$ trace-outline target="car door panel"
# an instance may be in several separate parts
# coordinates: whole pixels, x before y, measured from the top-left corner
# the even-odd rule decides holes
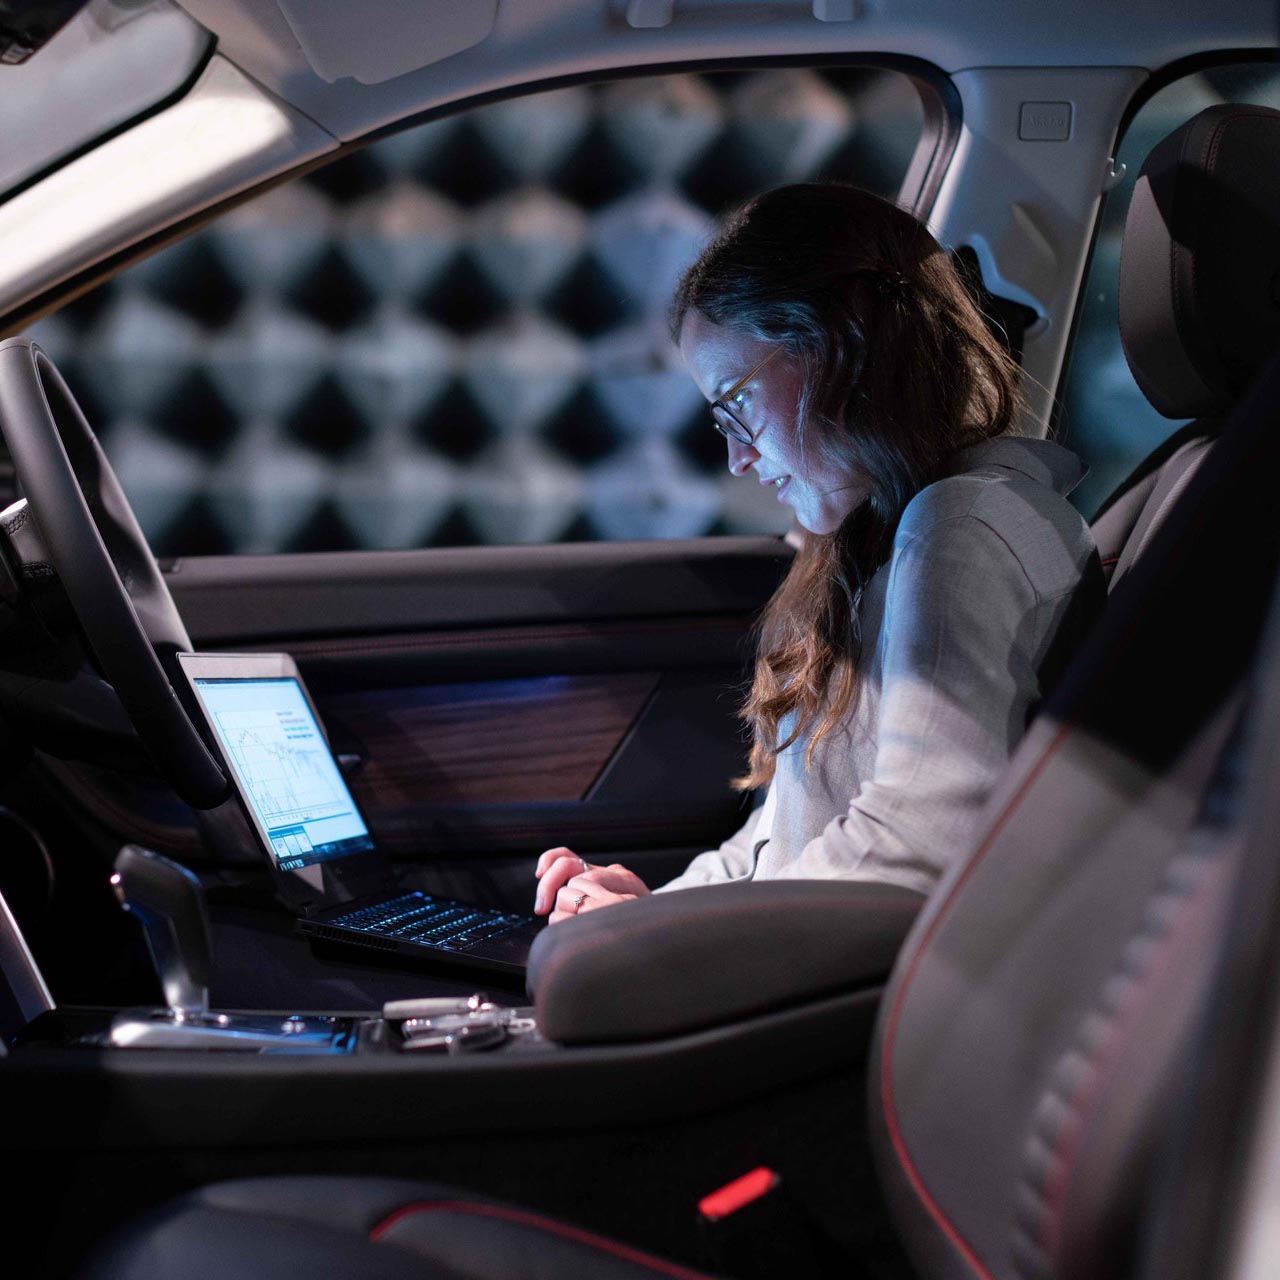
[[[344,635],[380,635],[401,631],[664,616],[717,615],[755,610],[769,595],[792,555],[781,539],[766,537],[726,537],[706,539],[492,548],[484,547],[397,551],[194,557],[165,562],[166,577],[194,641],[203,648]]]
[[[341,762],[358,770],[358,785],[370,810],[408,800],[427,805],[471,805],[582,801],[655,690],[660,676],[652,672],[634,673],[545,676],[516,679],[419,685],[332,695],[325,700],[325,719]],[[354,750],[340,749],[345,740]]]
[[[399,861],[434,863],[524,857],[554,843],[569,843],[589,853],[693,849],[717,842],[742,822],[746,802],[726,785],[742,769],[745,743],[736,708],[749,661],[749,626],[789,562],[791,550],[777,538],[727,538],[692,542],[261,557],[194,558],[166,565],[167,578],[198,650],[292,652],[309,684],[340,760],[380,844]],[[162,842],[196,850],[192,818],[153,790],[136,783],[111,789],[112,826],[147,820]]]

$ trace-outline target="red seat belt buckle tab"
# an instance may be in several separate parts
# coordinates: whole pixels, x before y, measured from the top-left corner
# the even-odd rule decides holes
[[[777,1173],[763,1165],[742,1175],[699,1200],[698,1209],[700,1216],[709,1221],[715,1222],[728,1217],[767,1194],[779,1185],[780,1179]]]

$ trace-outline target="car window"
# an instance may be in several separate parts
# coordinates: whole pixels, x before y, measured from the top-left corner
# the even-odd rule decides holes
[[[1280,70],[1271,63],[1242,63],[1195,72],[1160,89],[1136,112],[1120,144],[1117,159],[1126,166],[1123,180],[1107,195],[1082,300],[1070,363],[1060,396],[1059,439],[1080,454],[1089,465],[1091,473],[1070,497],[1088,518],[1146,455],[1186,422],[1165,419],[1147,402],[1130,373],[1120,342],[1117,304],[1121,237],[1138,172],[1151,149],[1165,136],[1203,109],[1221,102],[1253,103],[1280,109]]]
[[[675,280],[723,211],[753,193],[784,182],[833,177],[896,197],[924,124],[918,89],[898,71],[789,69],[644,78],[564,89],[483,107],[384,139],[248,204],[201,232],[141,263],[29,330],[62,366],[103,441],[157,555],[379,548],[783,532],[789,513],[759,487],[730,483],[723,445],[667,337],[667,309]]]

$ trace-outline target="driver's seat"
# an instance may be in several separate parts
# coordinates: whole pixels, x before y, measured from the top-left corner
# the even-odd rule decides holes
[[[1195,1076],[1204,1059],[1232,1044],[1222,1017],[1270,988],[1274,945],[1255,967],[1221,960],[1249,936],[1237,921],[1280,876],[1272,847],[1280,806],[1264,773],[1280,754],[1280,633],[1266,620],[1280,565],[1280,524],[1270,515],[1280,462],[1280,359],[1274,360],[1224,425],[1217,443],[1164,517],[1019,750],[989,810],[984,840],[945,877],[914,924],[880,1008],[870,1102],[878,1166],[898,1232],[924,1280],[1118,1280],[1139,1274],[1168,1275],[1161,1250],[1186,1251],[1177,1228],[1215,1221],[1215,1211],[1153,1217],[1151,1191],[1213,1199],[1227,1179],[1203,1164],[1191,1180],[1178,1167],[1198,1119]],[[695,1277],[694,1271],[517,1208],[423,1183],[326,1176],[251,1180],[216,1185],[179,1200],[121,1236],[90,1268],[95,1280],[194,1280],[285,1275],[373,1280]],[[1211,1125],[1225,1132],[1231,1116],[1210,1114]]]

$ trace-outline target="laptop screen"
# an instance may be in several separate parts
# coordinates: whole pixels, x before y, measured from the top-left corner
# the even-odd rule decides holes
[[[211,678],[196,676],[191,680],[246,803],[282,871],[294,871],[313,864],[373,849],[373,842],[298,681],[293,678]]]

